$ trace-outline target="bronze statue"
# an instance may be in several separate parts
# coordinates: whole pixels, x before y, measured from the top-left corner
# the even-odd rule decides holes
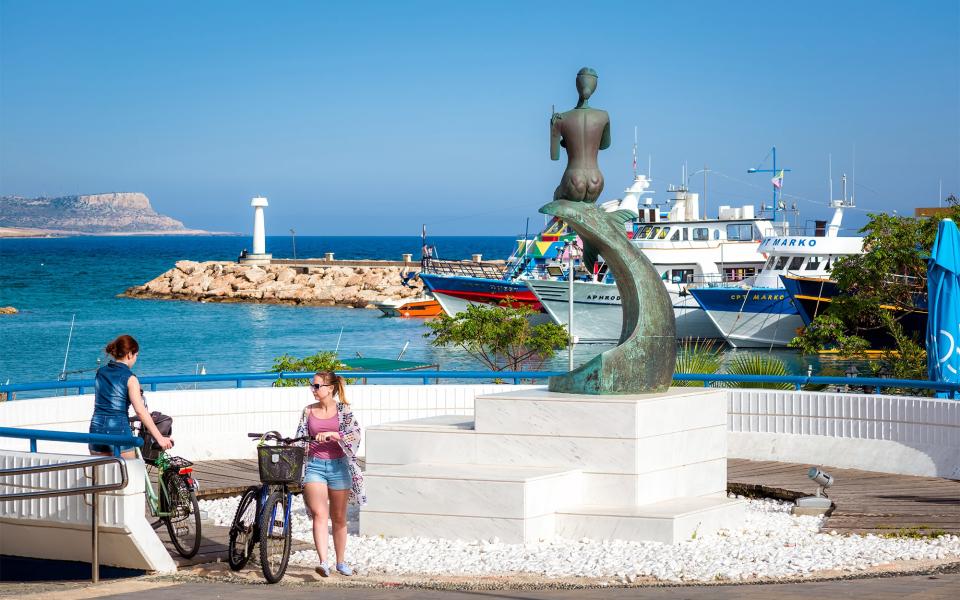
[[[577,73],[576,84],[579,95],[579,101],[575,108],[561,114],[554,112],[550,119],[551,142],[551,160],[560,160],[560,147],[567,149],[568,165],[554,194],[554,200],[561,199],[593,203],[599,198],[604,186],[604,179],[597,163],[598,151],[608,148],[611,143],[609,116],[606,111],[591,108],[587,102],[596,89],[598,76],[594,69],[585,66]]]
[[[566,374],[549,378],[549,390],[555,392],[589,394],[630,394],[663,392],[669,387],[674,372],[676,351],[675,320],[672,303],[658,273],[649,260],[626,238],[623,223],[637,216],[629,211],[604,212],[594,204],[603,190],[603,178],[597,164],[598,151],[610,146],[610,127],[607,112],[588,107],[587,101],[596,88],[597,76],[595,70],[585,67],[578,73],[576,85],[581,99],[575,109],[551,117],[551,159],[559,160],[559,146],[566,148],[569,161],[553,201],[542,207],[540,212],[562,218],[584,243],[584,261],[588,266],[600,253],[615,276],[622,303],[623,323],[619,345],[596,356],[586,363]]]

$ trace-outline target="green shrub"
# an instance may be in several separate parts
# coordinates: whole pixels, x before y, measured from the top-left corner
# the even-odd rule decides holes
[[[720,347],[715,340],[707,340],[695,338],[684,338],[680,342],[676,357],[675,374],[714,374],[719,372],[722,362],[722,356]],[[672,385],[678,387],[702,387],[703,383],[699,381],[683,381],[674,379]]]
[[[748,354],[736,354],[727,366],[727,373],[734,375],[751,375],[784,376],[789,375],[783,361],[770,355],[754,353]],[[725,382],[725,387],[736,388],[750,388],[792,390],[794,385],[788,383]]]
[[[335,353],[330,351],[322,351],[313,355],[302,358],[297,358],[288,354],[284,354],[274,359],[274,363],[270,372],[309,372],[350,370],[347,366],[338,360]],[[309,383],[309,379],[278,379],[271,384],[275,387],[287,387],[304,386]]]

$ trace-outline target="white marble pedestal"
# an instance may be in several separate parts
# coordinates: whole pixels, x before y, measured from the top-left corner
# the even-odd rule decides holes
[[[483,539],[496,537],[505,542],[520,543],[553,537],[642,540],[673,543],[725,527],[739,527],[744,517],[744,503],[726,498],[727,405],[724,391],[674,388],[663,394],[619,396],[594,396],[553,393],[539,389],[480,396],[475,401],[475,420],[460,416],[426,418],[368,428],[366,438],[368,506],[360,512],[360,532],[365,535]]]

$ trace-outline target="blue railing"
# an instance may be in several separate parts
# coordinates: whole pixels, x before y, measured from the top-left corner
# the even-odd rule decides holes
[[[930,390],[948,393],[950,398],[956,398],[960,388],[960,384],[925,380],[913,380],[861,377],[779,376],[759,375],[704,374],[674,374],[674,380],[702,382],[705,387],[732,382],[766,384],[791,384],[797,391],[807,386],[828,385],[872,388],[878,395],[885,388]],[[375,379],[391,379],[420,380],[426,386],[431,380],[450,379],[482,379],[504,381],[513,380],[517,385],[524,380],[540,380],[565,373],[560,371],[391,371],[383,372],[341,371],[339,375],[360,380]],[[196,374],[140,377],[139,381],[151,391],[156,391],[160,385],[232,382],[239,389],[247,382],[268,381],[312,378],[313,372],[262,372],[254,373]],[[75,390],[82,395],[95,384],[93,379],[54,381],[0,385],[0,394],[44,390]]]
[[[143,439],[139,437],[107,434],[85,433],[0,427],[0,437],[5,437],[30,440],[30,452],[37,452],[37,440],[87,444],[94,443],[113,447],[115,456],[120,456],[119,446],[131,446],[142,447]]]

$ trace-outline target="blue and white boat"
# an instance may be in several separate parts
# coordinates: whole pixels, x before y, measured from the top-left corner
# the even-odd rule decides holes
[[[760,243],[759,250],[768,258],[756,277],[739,282],[708,282],[691,287],[689,291],[730,346],[740,348],[785,347],[799,332],[804,323],[789,293],[785,290],[781,279],[782,275],[796,274],[806,278],[829,279],[830,271],[837,258],[862,252],[863,237],[843,237],[839,235],[844,209],[853,205],[843,200],[833,201],[834,213],[830,222],[820,221],[808,230],[791,230],[786,223],[778,223],[777,228]]]

